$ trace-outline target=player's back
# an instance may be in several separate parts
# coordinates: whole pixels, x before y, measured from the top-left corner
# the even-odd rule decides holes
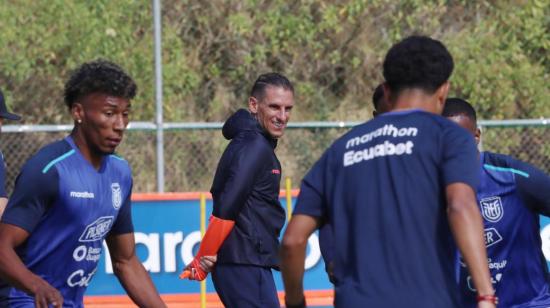
[[[327,162],[326,183],[329,218],[334,227],[335,249],[336,305],[342,307],[456,307],[460,307],[453,265],[456,255],[456,251],[446,216],[445,186],[454,182],[464,182],[475,187],[477,171],[475,145],[472,137],[463,129],[441,117],[423,111],[413,110],[388,113],[353,129],[333,144],[324,158]],[[473,173],[468,171],[461,175],[460,155],[471,157]],[[466,152],[458,153],[461,147]]]

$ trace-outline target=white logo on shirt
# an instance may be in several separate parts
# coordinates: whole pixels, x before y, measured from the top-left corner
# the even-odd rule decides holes
[[[481,199],[480,203],[482,215],[487,221],[492,222],[498,222],[503,216],[503,208],[501,198],[497,196],[498,197],[492,197]]]
[[[489,247],[493,245],[498,243],[498,242],[502,241],[503,238],[502,237],[495,228],[487,228],[489,229],[485,229],[484,236],[486,247]]]
[[[354,151],[348,151],[344,153],[343,162],[344,168],[360,162],[369,160],[373,159],[377,157],[392,156],[398,156],[406,154],[410,156],[413,152],[414,143],[410,140],[405,142],[395,144],[386,140],[384,143],[378,144],[362,150]]]
[[[112,194],[112,203],[114,208],[118,210],[120,207],[122,203],[122,199],[121,188],[119,184],[120,183],[113,183],[111,184]]]
[[[365,134],[361,136],[357,136],[347,140],[346,145],[346,149],[366,143],[367,143],[379,137],[386,136],[390,136],[394,138],[401,137],[415,137],[418,133],[418,129],[415,127],[404,127],[400,128],[396,127],[391,124],[387,124],[375,130]]]
[[[79,262],[85,260],[87,261],[98,262],[100,258],[102,249],[100,248],[102,247],[97,248],[93,247],[88,247],[85,245],[79,245],[73,252],[73,257],[75,261]]]
[[[70,193],[70,197],[76,198],[80,198],[91,199],[95,198],[95,197],[94,193],[85,191],[81,192],[71,191]]]
[[[508,262],[506,259],[499,262],[497,261],[493,262],[493,261],[490,257],[488,260],[488,265],[490,270],[499,270],[503,269],[507,266]]]
[[[91,280],[97,269],[97,266],[93,271],[87,274],[83,271],[85,270],[80,269],[74,272],[69,276],[67,280],[67,284],[71,287],[88,287],[89,283]]]
[[[79,239],[80,242],[90,242],[100,240],[102,240],[105,236],[110,230],[114,220],[114,216],[104,216],[106,217],[101,217],[86,227]]]
[[[503,273],[497,273],[496,275],[491,277],[491,281],[493,285],[495,285],[501,281]],[[473,292],[477,292],[476,288],[473,285],[472,277],[468,275],[467,280],[467,284],[469,289]]]

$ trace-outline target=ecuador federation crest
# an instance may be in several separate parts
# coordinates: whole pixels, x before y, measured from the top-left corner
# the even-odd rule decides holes
[[[112,203],[114,208],[118,210],[120,207],[122,203],[122,197],[121,188],[119,184],[120,183],[113,183],[111,184],[112,194]]]
[[[500,197],[496,196],[496,197],[483,198],[480,202],[482,217],[483,215],[484,219],[490,222],[498,222],[503,216],[503,209],[502,202]]]

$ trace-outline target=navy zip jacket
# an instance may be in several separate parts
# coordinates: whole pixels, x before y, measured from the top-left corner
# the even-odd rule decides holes
[[[211,190],[213,198],[213,215],[219,218],[235,221],[235,226],[219,250],[217,262],[221,264],[233,264],[254,265],[278,269],[279,261],[278,256],[279,242],[278,238],[285,221],[285,213],[279,201],[281,166],[274,152],[278,140],[270,137],[261,127],[257,120],[246,110],[240,109],[227,120],[223,127],[222,132],[225,138],[231,141],[225,150],[219,162]]]

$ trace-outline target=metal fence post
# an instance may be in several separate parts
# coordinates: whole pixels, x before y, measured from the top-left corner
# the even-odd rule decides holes
[[[164,151],[163,118],[163,100],[162,69],[161,46],[161,7],[160,0],[153,0],[154,28],[154,47],[155,69],[155,82],[156,118],[155,122],[156,126],[156,158],[157,168],[156,172],[157,176],[157,192],[164,192]]]

